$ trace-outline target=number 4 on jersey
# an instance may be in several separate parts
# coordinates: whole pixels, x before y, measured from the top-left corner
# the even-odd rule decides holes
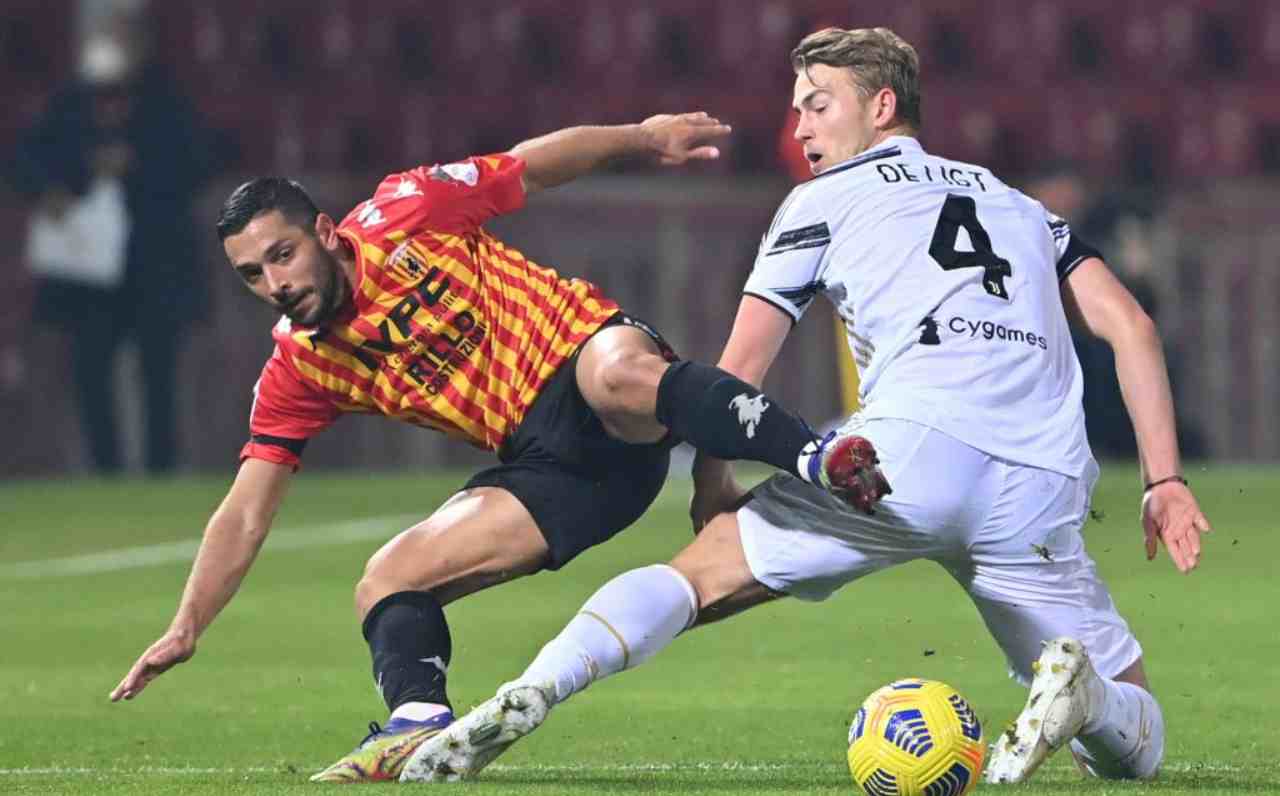
[[[948,194],[941,211],[928,252],[944,270],[977,267],[984,268],[983,286],[987,293],[1009,301],[1009,296],[1004,284],[1004,277],[1012,275],[1010,262],[995,254],[992,248],[990,237],[977,218],[975,201],[972,197]],[[960,228],[964,228],[972,243],[973,251],[956,251],[957,236]]]

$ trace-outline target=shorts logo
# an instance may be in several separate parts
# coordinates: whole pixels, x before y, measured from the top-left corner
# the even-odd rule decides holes
[[[751,398],[744,392],[734,397],[727,406],[731,409],[736,410],[738,417],[738,422],[745,427],[747,439],[754,438],[755,432],[765,410],[770,406],[766,401],[763,393]]]

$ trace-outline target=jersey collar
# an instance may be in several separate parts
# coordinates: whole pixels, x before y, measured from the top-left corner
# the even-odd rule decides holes
[[[815,180],[852,169],[869,162],[902,155],[904,152],[919,153],[923,151],[917,140],[913,137],[897,135],[889,137],[875,146],[853,157],[836,164],[814,177]]]
[[[915,153],[923,151],[919,142],[915,137],[903,135],[894,135],[885,139],[878,144],[847,160],[835,165],[832,169],[840,168],[855,161],[860,162],[877,159],[884,157],[886,152],[897,149],[899,153],[909,151]]]

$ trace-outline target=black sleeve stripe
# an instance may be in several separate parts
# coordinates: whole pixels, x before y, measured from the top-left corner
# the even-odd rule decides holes
[[[1082,256],[1069,263],[1064,266],[1061,261],[1058,266],[1059,282],[1065,281],[1068,277],[1087,257]]]
[[[774,293],[795,303],[806,302],[814,297],[823,287],[822,282],[812,282],[796,288],[784,288],[773,290]]]
[[[1066,279],[1068,275],[1086,259],[1093,257],[1102,258],[1102,254],[1096,249],[1073,234],[1069,240],[1065,251],[1056,264],[1057,275],[1060,282]]]
[[[792,245],[784,248],[776,247],[772,249],[765,254],[766,257],[798,250],[822,247],[829,245],[831,239],[825,238]]]
[[[251,441],[257,444],[270,445],[282,448],[296,456],[300,456],[305,448],[308,440],[304,439],[294,439],[262,434],[252,434]]]
[[[744,295],[748,295],[761,300],[771,305],[790,318],[793,326],[798,322],[797,312],[797,308],[787,308],[775,300],[768,296],[751,291],[744,291]]]
[[[782,232],[777,237],[773,245],[774,249],[819,239],[830,240],[831,234],[827,224],[823,222],[816,224]]]

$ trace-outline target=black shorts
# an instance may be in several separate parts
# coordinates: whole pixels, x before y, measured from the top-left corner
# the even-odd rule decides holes
[[[464,489],[485,486],[499,487],[512,493],[530,513],[551,549],[546,569],[556,570],[590,547],[606,541],[636,521],[646,511],[660,491],[668,472],[670,451],[676,442],[669,437],[654,444],[629,444],[610,437],[579,391],[575,376],[577,353],[565,361],[542,389],[519,426],[498,451],[500,465],[480,471],[465,484]],[[621,324],[633,325],[651,336],[669,361],[677,358],[668,344],[648,325],[618,312],[600,328]]]

